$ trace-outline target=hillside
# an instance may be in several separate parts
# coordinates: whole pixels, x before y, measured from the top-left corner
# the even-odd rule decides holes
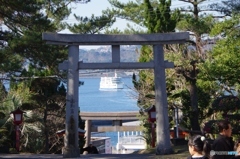
[[[91,50],[84,49],[80,49],[79,54],[79,59],[85,63],[95,63],[100,62],[98,63],[107,62],[111,62],[112,55],[111,50],[111,46],[103,46],[96,49],[89,49]],[[139,57],[139,52],[140,46],[137,46],[132,45],[128,46],[121,46],[120,49],[120,56],[121,62],[137,62]]]

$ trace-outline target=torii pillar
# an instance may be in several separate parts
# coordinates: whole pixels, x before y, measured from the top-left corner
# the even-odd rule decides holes
[[[80,153],[78,137],[78,121],[79,113],[78,115],[79,109],[78,99],[79,91],[79,71],[78,67],[79,57],[79,46],[77,45],[69,45],[68,50],[69,48],[68,61],[68,65],[66,68],[68,71],[67,93],[66,102],[66,116],[65,129],[66,131],[64,140],[63,157],[66,158],[76,157],[80,157]]]
[[[170,135],[168,115],[168,109],[166,88],[165,69],[174,67],[173,63],[164,60],[163,44],[168,44],[185,43],[189,38],[189,32],[179,32],[177,33],[147,34],[125,35],[88,34],[65,34],[47,33],[43,33],[43,40],[46,40],[48,44],[63,45],[69,45],[69,52],[68,61],[65,62],[59,65],[59,69],[68,70],[68,82],[66,116],[66,134],[64,142],[65,145],[63,153],[63,157],[79,157],[80,155],[78,148],[78,99],[78,91],[79,75],[78,70],[81,69],[154,69],[155,93],[156,119],[157,144],[156,149],[156,155],[160,155],[170,153],[172,152],[170,141]],[[112,45],[112,63],[87,63],[79,62],[79,45]],[[153,45],[154,59],[153,61],[141,63],[135,62],[120,62],[120,45]]]
[[[154,63],[154,71],[155,91],[155,99],[156,117],[156,121],[157,125],[156,132],[157,139],[156,148],[156,154],[160,154],[160,155],[164,154],[168,154],[173,152],[170,142],[165,142],[167,141],[165,140],[170,141],[170,137],[169,133],[170,129],[169,127],[168,110],[167,95],[166,88],[165,67],[164,58],[164,54],[163,45],[153,45]]]

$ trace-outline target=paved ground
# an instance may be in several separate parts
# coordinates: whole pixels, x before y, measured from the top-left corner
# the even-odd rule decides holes
[[[93,155],[87,154],[89,155],[82,155],[79,157],[78,158],[89,159],[155,159],[155,155],[153,154],[101,154]],[[30,158],[39,159],[56,159],[63,158],[63,156],[58,154],[0,154],[0,158],[4,158],[19,159],[26,159]],[[76,158],[72,158],[72,159],[76,159]]]

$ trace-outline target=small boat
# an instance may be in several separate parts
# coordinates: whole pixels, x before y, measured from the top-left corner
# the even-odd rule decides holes
[[[117,76],[117,74],[115,71],[115,76],[113,77],[101,77],[100,82],[100,89],[123,89],[124,83],[122,82],[122,78]]]

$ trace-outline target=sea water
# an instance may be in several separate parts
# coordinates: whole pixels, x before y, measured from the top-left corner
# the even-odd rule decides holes
[[[98,78],[93,78],[87,77],[89,78],[80,78],[80,81],[84,81],[84,85],[80,86],[79,89],[79,107],[81,112],[120,112],[135,111],[139,111],[139,109],[137,105],[137,93],[134,88],[133,85],[131,77],[121,78],[124,83],[124,88],[122,89],[115,89],[101,90],[99,89],[100,83],[100,77]],[[116,147],[118,137],[116,132],[108,132],[104,133],[97,133],[91,136],[99,136],[110,137],[111,139],[112,146]],[[105,125],[107,124],[102,124]]]
[[[138,110],[137,103],[137,94],[134,89],[132,83],[131,78],[121,78],[124,83],[124,88],[122,89],[106,89],[102,90],[99,89],[100,83],[100,78],[81,78],[80,80],[84,82],[84,85],[80,86],[79,89],[79,103],[80,111],[85,112],[121,112],[132,111],[136,111]]]

